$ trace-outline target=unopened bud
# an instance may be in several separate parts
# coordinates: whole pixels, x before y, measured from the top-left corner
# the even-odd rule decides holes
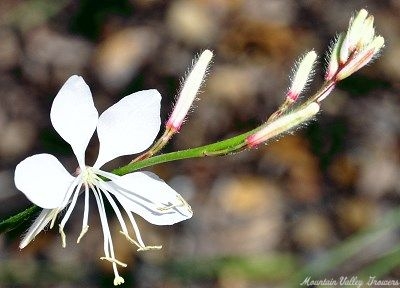
[[[384,37],[375,35],[374,21],[374,17],[368,13],[365,9],[362,9],[350,20],[349,27],[345,36],[340,36],[333,49],[330,57],[328,66],[325,77],[326,81],[339,81],[349,76],[370,62],[373,58],[377,56],[384,45]],[[343,37],[344,37],[342,41],[338,41]],[[336,61],[337,56],[340,60]]]
[[[340,64],[339,59],[339,54],[340,48],[342,45],[345,36],[342,32],[337,38],[334,43],[329,56],[329,61],[327,69],[325,75],[325,80],[329,81],[330,80],[332,79],[337,72],[339,68]]]
[[[295,102],[305,87],[310,78],[312,74],[313,66],[317,57],[316,51],[310,51],[301,59],[297,69],[294,75],[290,89],[287,93],[287,97],[290,101]]]
[[[356,48],[364,32],[365,21],[368,15],[368,13],[365,9],[361,9],[356,16],[351,18],[350,21],[347,33],[343,41],[343,44],[340,51],[340,62],[345,64],[351,54]]]
[[[339,72],[336,77],[338,81],[342,80],[346,78],[363,67],[371,61],[380,51],[384,45],[384,38],[381,36],[376,36],[372,42],[347,63],[343,67]]]
[[[356,49],[359,50],[363,49],[363,48],[371,42],[374,38],[375,34],[374,23],[374,19],[373,15],[369,15],[365,21],[364,24],[362,32],[361,30],[359,41],[358,41]]]
[[[205,50],[200,56],[193,68],[186,79],[183,86],[174,109],[166,125],[166,127],[175,131],[179,130],[193,102],[194,101],[202,83],[210,61],[211,61],[213,54],[210,50]]]
[[[251,148],[255,147],[264,142],[282,133],[287,131],[308,120],[318,113],[320,106],[315,101],[304,108],[300,110],[281,117],[274,121],[265,125],[265,126],[255,133],[247,137],[246,142],[247,146]]]

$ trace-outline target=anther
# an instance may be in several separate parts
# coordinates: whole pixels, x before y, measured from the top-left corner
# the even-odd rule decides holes
[[[124,235],[129,242],[137,246],[138,247],[137,251],[143,251],[154,250],[158,250],[162,249],[162,245],[154,246],[145,246],[141,245],[136,241],[133,239],[126,233],[122,231],[119,232],[123,235]]]
[[[100,257],[101,260],[106,260],[112,263],[114,263],[123,267],[127,267],[127,264],[124,263],[114,258],[108,257]]]
[[[118,276],[115,277],[113,282],[114,286],[116,286],[124,283],[125,282],[123,278],[122,277],[118,275]]]
[[[186,207],[191,213],[192,211],[191,206],[181,197],[183,196],[177,195],[177,200],[181,202],[177,204],[165,205],[167,206],[157,208],[157,210],[162,212],[165,211],[169,210],[173,208],[182,207]]]
[[[158,250],[162,249],[162,245],[157,245],[159,246],[145,246],[141,247],[136,251],[143,251],[154,250]]]

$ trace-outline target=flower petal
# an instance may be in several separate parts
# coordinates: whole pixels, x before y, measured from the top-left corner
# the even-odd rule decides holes
[[[23,192],[28,199],[35,204],[43,208],[50,209],[61,207],[60,206],[70,186],[75,178],[71,176],[57,159],[53,155],[47,154],[38,154],[27,158],[19,163],[16,168],[14,178],[15,184],[18,189]]]
[[[100,143],[99,157],[93,167],[98,168],[109,161],[119,156],[133,154],[141,152],[150,146],[159,132],[161,122],[160,117],[160,106],[161,96],[157,90],[154,89],[137,92],[125,97],[101,114],[98,122],[97,131]]]
[[[81,169],[85,168],[84,160],[86,148],[96,128],[98,117],[98,112],[94,105],[91,92],[88,86],[85,82],[82,77],[74,75],[69,78],[62,87],[56,96],[53,102],[50,115],[52,123],[55,129],[64,140],[70,144],[78,160]]]
[[[191,208],[182,197],[155,174],[148,172],[135,172],[116,178],[109,182],[104,182],[110,187],[109,191],[114,194],[121,204],[133,212],[141,216],[150,223],[157,225],[170,225],[191,218],[193,214]]]

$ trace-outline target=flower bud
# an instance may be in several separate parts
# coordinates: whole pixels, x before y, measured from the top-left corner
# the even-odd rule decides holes
[[[375,57],[376,57],[384,45],[384,37],[375,35],[374,21],[374,17],[368,13],[365,9],[362,9],[350,20],[349,27],[345,36],[340,36],[333,47],[325,77],[325,80],[337,82],[349,76],[370,62]]]
[[[291,86],[287,93],[287,97],[290,101],[295,102],[305,87],[311,76],[312,72],[313,66],[317,57],[317,53],[313,50],[309,52],[301,59],[293,78]]]
[[[361,9],[356,16],[351,18],[350,21],[347,33],[343,41],[343,44],[340,51],[340,62],[345,64],[351,54],[356,48],[364,32],[365,25],[365,21],[368,15],[368,13],[365,9]]]
[[[359,41],[358,40],[356,49],[359,50],[360,50],[371,42],[374,38],[375,34],[375,30],[373,25],[374,23],[374,19],[373,15],[369,15],[365,21],[364,23],[363,30],[362,32],[361,30]]]
[[[258,131],[251,135],[247,137],[246,142],[247,146],[251,148],[255,147],[264,142],[282,133],[287,131],[308,120],[318,113],[320,106],[315,101],[304,108],[284,116],[283,116],[272,122],[267,124],[262,128]]]
[[[371,61],[380,51],[384,45],[384,38],[381,36],[376,36],[373,41],[353,58],[348,61],[338,73],[336,77],[337,81],[344,80],[342,79],[346,78],[363,67]]]
[[[345,36],[342,32],[337,38],[332,47],[330,53],[328,66],[325,75],[325,80],[328,81],[332,79],[337,72],[339,68],[340,64],[339,59],[339,54],[340,48],[343,42]]]
[[[174,109],[169,119],[166,124],[167,128],[175,131],[179,130],[195,98],[202,83],[213,54],[210,50],[205,50],[200,56],[198,60],[192,69],[185,81],[181,91]]]

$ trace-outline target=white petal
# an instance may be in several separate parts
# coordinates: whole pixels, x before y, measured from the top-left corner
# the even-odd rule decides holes
[[[154,89],[137,92],[125,97],[101,114],[98,122],[97,131],[100,143],[99,156],[94,167],[98,168],[109,161],[119,156],[133,154],[141,152],[150,146],[153,142],[159,131],[161,122],[160,117],[160,106],[161,96],[158,91]]]
[[[53,125],[55,129],[64,140],[70,144],[78,160],[80,167],[84,169],[84,156],[86,148],[96,128],[98,117],[98,112],[94,106],[91,92],[88,86],[85,82],[82,77],[74,75],[70,77],[62,87],[54,99],[51,110],[50,117]]]
[[[193,213],[190,207],[176,191],[169,186],[155,174],[148,172],[137,172],[125,175],[106,183],[108,186],[113,187],[109,191],[115,195],[119,202],[133,212],[141,216],[150,223],[157,225],[170,225],[191,218]]]
[[[14,178],[15,184],[18,189],[23,192],[28,199],[35,204],[43,208],[50,209],[56,208],[60,206],[71,184],[75,178],[71,176],[57,159],[53,156],[49,154],[38,154],[27,158],[19,163],[16,168]]]

